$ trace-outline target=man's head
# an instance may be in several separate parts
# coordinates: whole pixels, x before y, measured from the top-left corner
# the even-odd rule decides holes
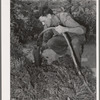
[[[41,17],[40,15],[39,20],[44,24],[42,25],[46,25],[48,28],[51,24],[51,20],[53,12],[49,7],[45,6],[41,9]]]

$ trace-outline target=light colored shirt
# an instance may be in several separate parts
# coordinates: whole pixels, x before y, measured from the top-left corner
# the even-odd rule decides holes
[[[62,13],[59,13],[55,15],[52,16],[51,22],[51,26],[56,26],[60,24],[66,27],[76,27],[80,26],[71,16],[69,13],[65,12],[60,12]]]
[[[74,20],[69,13],[66,12],[62,12],[55,15],[52,15],[52,19],[51,19],[51,26],[50,27],[55,27],[59,25],[61,25],[65,27],[71,28],[70,29],[73,28],[72,32],[73,31],[72,33],[74,33],[74,30],[76,31],[76,33],[78,33],[78,30],[76,28],[78,27],[81,27],[84,30],[85,28]],[[50,32],[51,30],[47,32],[44,34],[43,40],[45,42],[48,41],[48,39],[50,39],[54,35],[54,32]],[[79,34],[71,34],[71,32],[67,32],[70,33],[69,35],[70,35],[70,37],[74,36]],[[75,29],[74,28],[75,28]],[[76,30],[75,29],[76,29]]]

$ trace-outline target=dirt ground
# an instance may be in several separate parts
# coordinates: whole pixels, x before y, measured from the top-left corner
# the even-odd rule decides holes
[[[96,48],[95,39],[93,38],[92,37],[89,41],[88,40],[84,46],[84,49],[82,57],[82,65],[83,65],[81,70],[86,79],[88,83],[91,88],[88,90],[87,86],[83,85],[85,84],[82,85],[82,81],[80,81],[80,78],[74,73],[75,71],[72,61],[68,55],[61,58],[58,63],[56,62],[57,60],[50,65],[46,65],[46,63],[44,59],[42,66],[40,68],[38,67],[34,67],[34,64],[32,63],[27,62],[28,59],[30,60],[34,62],[33,52],[34,44],[35,42],[30,43],[26,44],[23,50],[23,51],[27,58],[29,58],[24,61],[26,62],[23,68],[25,69],[22,72],[22,68],[20,74],[18,74],[23,80],[19,83],[23,85],[22,83],[26,82],[24,88],[28,87],[28,92],[26,96],[26,94],[23,96],[24,92],[21,97],[30,96],[26,98],[31,98],[30,94],[31,92],[29,91],[33,91],[32,94],[33,99],[31,100],[38,100],[34,98],[37,97],[39,98],[37,99],[40,100],[66,100],[66,94],[71,98],[75,98],[72,100],[94,100],[96,93],[95,94],[96,86],[95,74],[96,72]],[[12,82],[12,93],[16,98],[17,91],[18,92],[22,90],[20,90],[18,88],[16,93],[15,85],[14,84],[19,80],[15,80],[17,81]],[[53,61],[55,53],[49,51],[49,53],[47,52],[51,61],[52,59]],[[93,94],[93,95],[90,94],[90,91],[89,90],[92,90]],[[26,77],[22,78],[22,77],[24,73]],[[56,97],[56,93],[58,98],[60,99],[55,99]],[[92,74],[91,70],[94,72],[94,76],[93,76],[93,72]],[[26,68],[28,72],[27,74],[25,68]],[[52,99],[47,99],[50,97]],[[73,83],[68,83],[68,82],[72,82]],[[13,70],[13,74],[15,74],[14,72]],[[31,86],[33,88],[29,88]],[[32,99],[28,99],[26,100],[30,100]],[[23,88],[22,89],[25,91]],[[30,81],[30,85],[29,84]],[[14,100],[16,100],[15,98]],[[20,100],[22,100],[21,98]],[[28,86],[27,85],[28,83]],[[67,85],[68,84],[70,85]],[[13,87],[14,86],[14,89]],[[34,92],[35,91],[37,92]],[[58,91],[60,92],[57,92]],[[34,97],[33,96],[34,94]]]
[[[96,42],[94,37],[90,37],[90,41],[89,39],[84,46],[82,57],[82,61],[81,59],[82,63],[81,61],[83,67],[84,66],[90,67],[94,74],[95,77],[96,73],[96,43],[94,42]],[[33,61],[34,63],[34,58],[32,53],[33,51],[33,47],[34,43],[29,43],[25,46],[27,47],[23,49],[23,51],[27,57],[29,59]]]

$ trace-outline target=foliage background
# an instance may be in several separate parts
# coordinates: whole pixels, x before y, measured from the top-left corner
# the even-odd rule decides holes
[[[32,42],[36,43],[35,42],[39,33],[43,30],[43,27],[41,23],[38,19],[39,15],[38,10],[42,5],[46,5],[48,4],[56,13],[61,11],[60,7],[64,7],[65,11],[67,11],[71,13],[74,19],[87,28],[86,36],[88,42],[90,39],[91,35],[95,37],[96,33],[96,1],[90,0],[63,0],[65,1],[59,0],[47,0],[37,0],[33,1],[27,0],[11,0],[11,10],[10,8],[11,14],[11,24],[10,22],[11,29],[10,38],[11,46],[10,44],[11,50],[11,100],[65,100],[68,96],[72,98],[74,99],[72,100],[90,100],[94,99],[88,91],[86,94],[86,88],[82,87],[82,82],[74,71],[73,66],[74,66],[71,61],[72,60],[65,57],[68,61],[65,65],[61,65],[63,64],[65,59],[62,60],[63,63],[57,65],[58,62],[55,63],[56,67],[52,65],[53,66],[47,66],[43,60],[43,66],[40,68],[36,68],[33,62],[26,58],[26,57],[22,52],[25,45],[26,44]],[[89,68],[88,70],[86,66],[82,68],[82,70],[84,74],[87,79],[92,90],[93,91],[95,92],[95,86],[96,82],[94,77],[92,77],[92,73],[90,69]],[[71,87],[68,81],[71,80],[72,84]],[[76,90],[77,94],[75,97],[74,89]],[[34,46],[29,47],[32,49],[33,47]],[[71,97],[70,94],[74,94]],[[79,91],[80,87],[82,89]]]

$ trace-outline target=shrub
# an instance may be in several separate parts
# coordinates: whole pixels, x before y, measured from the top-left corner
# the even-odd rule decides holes
[[[43,30],[43,28],[42,23],[37,19],[36,19],[39,15],[38,11],[37,13],[34,13],[33,10],[35,9],[31,9],[31,5],[30,7],[29,3],[20,1],[17,1],[11,0],[11,25],[12,23],[11,27],[11,31],[12,29],[14,33],[13,34],[19,38],[19,42],[24,43],[25,43],[34,39],[34,35],[38,34],[37,35]]]

